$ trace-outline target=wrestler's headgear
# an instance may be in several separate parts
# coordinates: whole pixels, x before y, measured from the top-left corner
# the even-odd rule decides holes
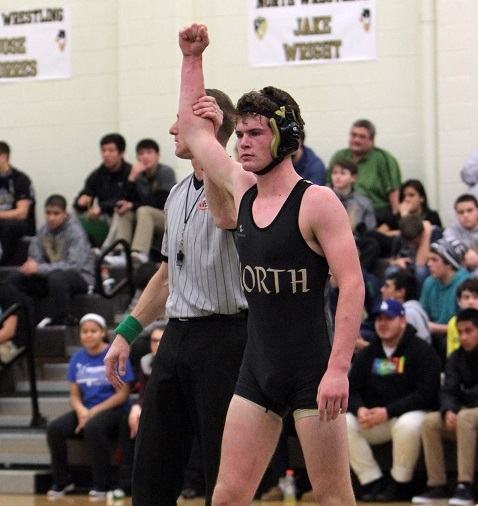
[[[283,105],[279,109],[272,113],[266,111],[246,108],[243,112],[250,112],[262,115],[269,118],[269,124],[272,130],[273,135],[270,148],[273,159],[266,167],[253,173],[259,175],[263,175],[267,173],[280,163],[288,156],[296,152],[299,147],[299,141],[301,128],[299,123],[296,118],[294,111],[288,106]]]

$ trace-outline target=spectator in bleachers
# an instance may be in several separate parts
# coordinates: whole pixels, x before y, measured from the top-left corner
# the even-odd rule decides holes
[[[102,137],[100,141],[100,147],[103,163],[87,177],[84,188],[80,192],[74,202],[74,208],[80,215],[80,221],[87,232],[90,240],[94,246],[100,247],[107,237],[116,203],[122,197],[131,167],[129,163],[124,160],[124,154],[126,147],[126,142],[123,136],[117,133],[111,133]]]
[[[370,199],[374,207],[378,225],[391,216],[399,211],[399,190],[401,182],[401,176],[398,162],[389,152],[375,146],[376,127],[368,120],[362,119],[354,122],[351,128],[349,140],[349,147],[338,151],[333,155],[329,165],[330,170],[334,165],[337,159],[346,158],[353,160],[358,166],[358,176],[355,184],[356,190]]]
[[[153,360],[164,332],[165,322],[159,322],[152,325],[152,329],[149,333],[149,342],[150,352],[141,357],[137,375],[137,380],[135,386],[138,395],[136,400],[131,407],[129,413],[124,415],[121,426],[120,435],[120,441],[122,449],[122,460],[120,468],[120,487],[129,495],[131,491],[131,479],[133,467],[134,453],[134,444],[138,429],[140,416],[141,415],[143,398],[147,383],[151,374]]]
[[[456,199],[454,206],[457,220],[456,223],[446,227],[444,231],[444,237],[450,240],[459,240],[467,246],[467,250],[464,256],[464,266],[470,271],[475,271],[478,267],[478,202],[475,196],[470,194],[463,194]]]
[[[379,226],[376,231],[370,234],[379,242],[381,249],[380,256],[385,258],[391,256],[393,242],[393,238],[400,234],[399,223],[401,219],[411,215],[418,216],[423,220],[429,222],[432,226],[432,242],[442,237],[442,224],[439,214],[435,211],[429,208],[425,189],[421,181],[414,179],[409,179],[400,186],[399,197],[399,207],[397,212],[383,221]]]
[[[138,264],[146,263],[149,259],[149,254],[154,235],[163,235],[165,218],[163,208],[170,191],[176,182],[176,177],[173,169],[165,164],[160,163],[160,148],[156,141],[149,139],[143,139],[136,145],[137,162],[133,166],[128,177],[123,197],[116,202],[114,219],[116,226],[115,238],[127,241],[131,246],[133,263]],[[125,255],[108,255],[105,259],[106,263],[117,265],[126,265]]]
[[[352,228],[359,253],[360,262],[363,268],[369,272],[373,271],[377,259],[380,253],[380,247],[375,238],[366,234],[367,231],[375,230],[376,224],[376,220],[374,210],[371,201],[366,197],[354,190],[354,186],[357,176],[357,164],[351,160],[345,159],[337,159],[331,169],[331,187],[346,209]]]
[[[0,372],[3,368],[3,365],[7,363],[15,356],[18,351],[18,349],[23,342],[20,342],[23,336],[17,333],[19,319],[18,314],[12,314],[5,319],[0,327]],[[12,303],[8,302],[9,295],[5,290],[0,288],[0,318],[2,313],[9,309]]]
[[[460,345],[448,358],[446,364],[444,385],[441,390],[439,411],[428,413],[425,418],[422,429],[422,439],[428,479],[428,489],[411,500],[416,504],[426,504],[446,501],[452,505],[474,505],[473,483],[475,475],[475,461],[478,432],[478,310],[473,307],[459,311],[456,320]],[[458,474],[456,487],[451,497],[447,485],[447,477],[443,444],[443,438],[457,440],[457,462]]]
[[[11,260],[17,250],[20,239],[24,236],[35,234],[35,198],[31,180],[26,174],[13,167],[10,163],[10,147],[6,142],[0,141],[0,264],[8,264]]]
[[[322,160],[315,154],[313,150],[304,144],[305,140],[305,134],[304,130],[301,130],[299,136],[299,147],[295,154],[292,155],[292,160],[295,171],[304,179],[308,180],[318,185],[324,185],[326,178],[326,169]]]
[[[456,291],[458,305],[461,310],[471,308],[478,309],[478,279],[474,278],[467,278],[458,287]],[[453,316],[449,321],[447,327],[447,342],[446,351],[447,357],[454,351],[459,348],[460,344],[458,330],[456,326],[456,316]]]
[[[92,498],[105,498],[107,491],[114,487],[113,472],[111,464],[111,444],[118,436],[122,417],[130,408],[129,396],[130,384],[135,378],[128,360],[126,364],[126,373],[123,377],[125,384],[120,390],[115,391],[107,379],[105,373],[104,359],[109,347],[107,339],[107,326],[103,317],[94,313],[87,313],[80,321],[80,337],[82,348],[71,357],[67,375],[70,391],[70,402],[73,410],[52,421],[47,428],[47,440],[51,455],[53,478],[53,484],[47,494],[51,497],[58,497],[74,490],[75,486],[68,468],[67,451],[67,438],[81,438],[88,444],[92,462],[93,487],[88,494]]]
[[[408,270],[416,277],[418,291],[421,292],[421,287],[424,281],[429,274],[427,264],[433,232],[432,225],[427,221],[416,215],[409,215],[399,220],[399,234],[393,238],[391,257],[389,261],[389,265],[385,270],[385,277],[394,272],[400,269]],[[440,237],[435,238],[437,241]]]
[[[464,244],[456,240],[450,241],[444,238],[430,245],[430,252],[427,264],[430,275],[424,282],[420,298],[420,303],[429,317],[429,325],[432,336],[432,342],[444,363],[446,355],[446,337],[448,321],[457,313],[459,309],[456,297],[456,290],[463,280],[470,276],[469,272],[462,267],[461,263],[467,248]]]
[[[417,299],[418,295],[417,288],[417,284],[415,276],[407,270],[400,269],[387,275],[381,290],[382,299],[387,299],[392,298],[397,300],[404,306],[406,319],[408,324],[413,325],[416,330],[417,335],[431,345],[431,337],[428,316]]]
[[[32,240],[29,247],[28,258],[18,269],[7,277],[4,283],[4,288],[14,293],[17,300],[23,301],[33,312],[30,297],[46,297],[48,320],[43,324],[74,324],[78,322],[70,315],[70,301],[72,296],[76,294],[87,293],[89,286],[94,286],[94,261],[90,248],[90,244],[83,229],[76,218],[67,212],[67,202],[63,196],[54,194],[47,198],[45,204],[45,223]]]
[[[385,299],[377,309],[375,322],[376,338],[355,356],[349,375],[350,391],[348,411],[346,417],[351,466],[363,488],[362,501],[385,502],[406,500],[421,449],[420,432],[423,419],[427,410],[436,409],[440,382],[440,361],[433,348],[417,337],[414,327],[407,324],[404,306],[395,299]],[[393,450],[393,461],[390,480],[386,480],[372,453],[371,445],[378,445],[392,440]]]

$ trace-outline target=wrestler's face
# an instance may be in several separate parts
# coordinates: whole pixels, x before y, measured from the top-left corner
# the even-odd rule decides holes
[[[236,124],[237,148],[239,160],[242,165],[244,170],[252,172],[259,171],[268,165],[273,160],[270,149],[272,138],[272,131],[269,126],[268,120],[265,116],[257,115],[249,115],[245,117],[239,118]]]
[[[193,157],[189,149],[184,142],[183,142],[179,133],[179,121],[178,116],[171,126],[168,132],[174,137],[175,147],[175,154],[178,158],[185,159],[192,159]]]

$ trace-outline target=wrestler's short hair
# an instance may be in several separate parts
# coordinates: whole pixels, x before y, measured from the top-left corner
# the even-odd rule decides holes
[[[295,100],[287,92],[271,86],[268,86],[259,91],[252,91],[245,94],[239,99],[236,108],[236,115],[240,118],[257,115],[265,116],[269,118],[269,124],[273,132],[273,139],[271,145],[271,153],[274,158],[283,158],[295,152],[299,146],[299,139],[304,127],[305,123],[301,115],[299,106]]]

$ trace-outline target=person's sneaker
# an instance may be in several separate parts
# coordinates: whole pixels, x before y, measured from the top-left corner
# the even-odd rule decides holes
[[[126,266],[126,257],[123,253],[118,255],[107,255],[103,258],[103,262],[106,264],[111,266],[122,267]]]
[[[375,498],[378,493],[382,492],[386,484],[384,478],[382,477],[362,486],[363,491],[360,499],[365,502],[371,502],[375,501]]]
[[[61,497],[68,493],[73,491],[75,489],[75,485],[72,481],[68,483],[63,485],[53,484],[49,490],[48,489],[47,496],[50,497]]]
[[[149,255],[143,252],[136,251],[132,251],[131,256],[133,264],[133,265],[138,266],[146,263],[149,262]]]
[[[409,483],[400,483],[395,481],[391,476],[385,488],[380,492],[375,495],[374,502],[397,502],[401,501],[410,500],[410,494],[408,493]]]
[[[458,483],[452,496],[447,503],[450,505],[465,506],[469,505],[471,506],[474,504],[474,500],[473,489],[469,483]]]
[[[95,488],[91,490],[90,490],[88,495],[89,495],[90,498],[97,498],[101,499],[102,498],[106,498],[107,491],[99,488]]]
[[[448,491],[446,486],[432,486],[434,487],[429,487],[422,493],[413,497],[411,502],[414,504],[423,504],[444,503],[448,503],[448,499],[450,498],[450,494]]]
[[[200,496],[199,492],[197,491],[193,488],[187,487],[182,490],[180,496],[182,499],[186,499],[187,500],[196,498]]]

